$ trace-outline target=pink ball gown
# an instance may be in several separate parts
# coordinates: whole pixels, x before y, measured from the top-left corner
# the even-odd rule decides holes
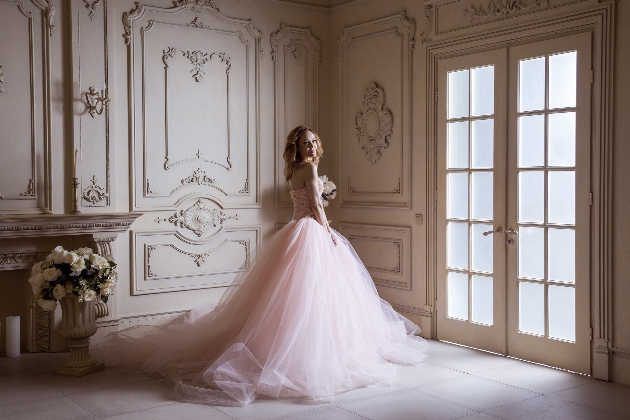
[[[265,243],[250,271],[236,278],[215,307],[197,308],[170,324],[147,334],[146,328],[138,338],[134,328],[110,335],[96,355],[108,364],[137,366],[147,372],[157,372],[170,377],[180,398],[214,404],[245,406],[261,394],[273,397],[303,397],[331,401],[335,395],[360,387],[390,385],[396,373],[396,364],[419,364],[426,359],[427,341],[414,335],[420,329],[379,297],[370,275],[346,239],[333,230],[337,245],[333,243],[330,233],[314,219],[306,186],[290,191],[294,204],[294,219]]]

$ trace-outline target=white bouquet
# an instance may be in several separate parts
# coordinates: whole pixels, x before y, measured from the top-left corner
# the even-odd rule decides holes
[[[40,307],[47,311],[54,310],[57,305],[57,301],[69,294],[76,294],[79,301],[90,301],[96,299],[100,295],[102,301],[106,303],[116,285],[117,275],[115,271],[116,263],[94,253],[91,248],[80,248],[74,251],[66,251],[59,245],[47,256],[45,260],[34,264],[29,282]]]
[[[322,198],[322,203],[323,207],[327,207],[330,201],[336,197],[336,185],[332,181],[328,180],[326,175],[318,177],[322,180],[324,188],[321,196]]]

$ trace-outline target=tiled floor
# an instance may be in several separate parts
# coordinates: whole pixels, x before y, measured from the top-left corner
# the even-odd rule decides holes
[[[495,419],[630,419],[630,387],[607,383],[584,376],[568,373],[441,342],[430,341],[429,360],[421,367],[401,367],[393,386],[358,389],[339,396],[331,404],[310,402],[298,399],[277,400],[261,398],[246,407],[215,407],[176,401],[170,387],[162,381],[140,373],[121,372],[111,368],[82,378],[65,377],[52,373],[55,366],[62,364],[67,354],[24,354],[16,359],[0,358],[0,419],[65,419],[113,419],[180,420],[196,419],[237,420],[288,419],[315,420],[345,420],[464,419],[468,420]]]

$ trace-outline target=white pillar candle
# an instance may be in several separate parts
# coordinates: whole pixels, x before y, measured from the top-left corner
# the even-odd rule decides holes
[[[20,316],[6,316],[6,356],[10,358],[16,357],[20,356]]]

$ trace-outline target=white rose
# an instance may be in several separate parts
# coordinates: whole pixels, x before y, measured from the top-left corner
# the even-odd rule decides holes
[[[53,259],[53,262],[56,264],[60,264],[64,262],[65,262],[66,256],[68,253],[69,252],[65,250],[61,250],[63,251],[56,253]]]
[[[109,267],[109,263],[106,259],[102,257],[97,254],[93,254],[89,257],[91,264],[92,262],[92,266],[100,270],[100,269],[107,268]]]
[[[108,296],[112,294],[115,287],[116,287],[116,283],[112,281],[107,281],[101,286],[100,291],[100,295],[103,296]]]
[[[72,273],[69,275],[75,276],[79,276],[84,269],[86,268],[85,259],[83,258],[79,258],[72,264],[71,269],[72,267]]]
[[[32,274],[38,274],[42,273],[42,263],[40,262],[35,264],[34,264],[32,268]]]
[[[54,288],[52,293],[53,293],[54,298],[59,300],[60,299],[66,296],[66,292],[64,286],[60,284],[57,284]]]
[[[63,262],[70,264],[73,264],[80,259],[78,255],[76,253],[72,252],[68,252],[64,255]]]
[[[57,305],[56,301],[52,300],[40,299],[38,301],[39,306],[46,311],[51,311],[55,310]]]
[[[61,271],[53,267],[51,267],[43,271],[43,276],[44,280],[49,282],[55,280],[62,274]]]
[[[97,296],[96,292],[93,290],[86,290],[83,296],[83,300],[85,301],[89,301],[94,300]]]
[[[83,254],[88,256],[93,254],[93,250],[91,248],[87,247],[82,247],[84,248],[80,248],[77,250],[83,253]]]

